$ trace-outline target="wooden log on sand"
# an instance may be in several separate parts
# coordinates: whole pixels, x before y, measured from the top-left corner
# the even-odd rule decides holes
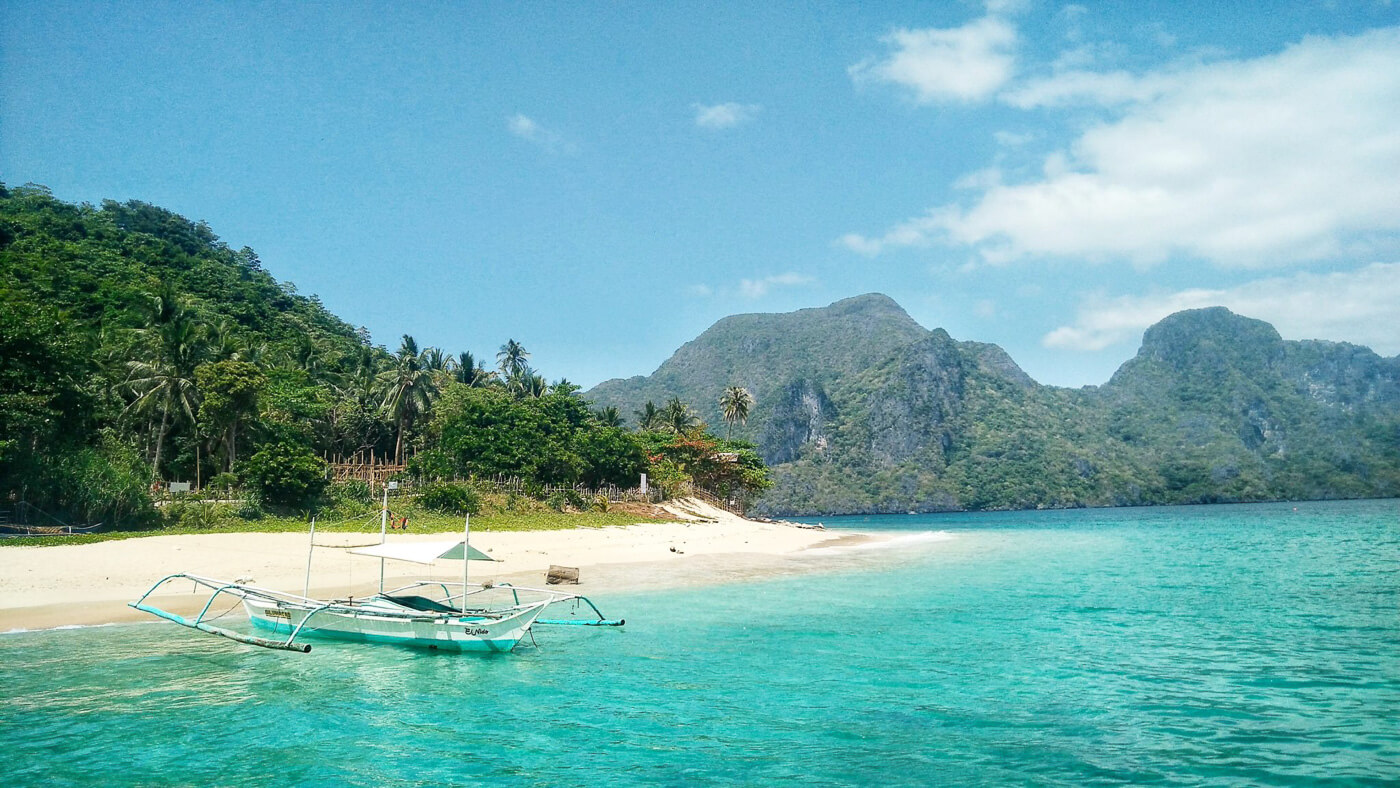
[[[555,565],[551,565],[546,576],[546,585],[567,584],[579,584],[579,569],[575,567],[567,567]]]

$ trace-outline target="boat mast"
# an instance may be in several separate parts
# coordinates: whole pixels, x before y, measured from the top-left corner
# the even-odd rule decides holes
[[[386,539],[386,534],[388,511],[387,505],[389,485],[386,483],[384,488],[381,515],[381,545],[385,543]],[[384,593],[385,559],[381,557],[379,588],[380,593]]]
[[[461,608],[465,614],[466,609],[467,586],[468,580],[468,569],[470,557],[469,534],[469,514],[464,514],[464,521],[463,563],[463,588]]]
[[[308,556],[303,597],[308,599],[309,595],[309,581],[314,550],[314,542],[315,526],[316,520],[313,516],[310,529],[310,542],[308,550]]]

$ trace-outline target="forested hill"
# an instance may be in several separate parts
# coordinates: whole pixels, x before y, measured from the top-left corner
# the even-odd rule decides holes
[[[1067,389],[1036,384],[996,345],[956,341],[941,329],[926,332],[885,296],[868,295],[797,313],[728,317],[685,346],[650,377],[607,381],[586,394],[629,415],[647,402],[679,397],[715,414],[717,393],[730,385],[747,385],[756,396],[747,425],[736,425],[735,435],[755,441],[774,470],[775,485],[757,504],[760,512],[810,514],[1157,504],[1400,495],[1400,361],[1347,343],[1283,340],[1270,325],[1216,308],[1177,313],[1148,330],[1141,350],[1105,386]]]
[[[537,505],[557,510],[607,507],[607,499],[587,498],[579,488],[634,486],[645,472],[659,490],[681,494],[697,486],[724,497],[743,497],[768,485],[768,473],[752,448],[716,439],[682,405],[644,431],[625,430],[616,411],[592,412],[568,380],[547,381],[522,343],[506,339],[491,370],[469,351],[450,353],[403,336],[392,353],[265,271],[251,248],[232,249],[205,225],[142,202],[72,205],[56,199],[43,186],[0,186],[0,515],[43,513],[42,524],[179,525],[181,505],[155,511],[150,493],[178,480],[239,504],[232,521],[260,518],[264,513],[358,512],[371,503],[366,483],[329,484],[328,459],[370,456],[391,460],[400,478],[413,484],[405,504],[451,514],[477,513],[487,499],[515,514]],[[481,480],[502,477],[517,480],[508,496]]]
[[[248,343],[269,342],[268,350],[289,352],[327,342],[344,351],[366,343],[368,338],[323,308],[317,298],[298,296],[292,282],[279,282],[265,270],[251,248],[231,249],[203,222],[194,222],[155,206],[137,201],[104,201],[100,207],[70,204],[56,199],[42,186],[6,188],[0,183],[0,250],[4,250],[3,297],[12,307],[22,304],[61,316],[66,327],[76,332],[142,327],[149,322],[162,294],[183,299],[188,306],[229,333],[228,341]]]
[[[149,507],[147,492],[153,479],[206,479],[234,466],[239,448],[249,455],[255,441],[284,441],[321,452],[386,443],[383,426],[331,396],[329,382],[377,372],[390,356],[369,344],[368,337],[265,271],[251,248],[231,249],[206,226],[141,201],[75,205],[59,201],[44,186],[0,186],[0,506],[23,500],[65,519],[116,521]]]

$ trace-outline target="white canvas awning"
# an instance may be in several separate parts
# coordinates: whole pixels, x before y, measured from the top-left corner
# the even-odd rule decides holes
[[[394,542],[351,549],[350,554],[362,555],[425,564],[429,564],[441,559],[454,560],[463,560],[464,546],[469,552],[470,560],[496,561],[497,560],[462,541],[435,541],[431,542]]]

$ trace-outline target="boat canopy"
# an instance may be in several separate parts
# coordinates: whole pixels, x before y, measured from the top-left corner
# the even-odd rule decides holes
[[[432,542],[393,542],[351,549],[349,553],[387,559],[407,561],[422,564],[430,564],[439,559],[463,560],[464,547],[470,560],[497,561],[490,556],[462,541],[434,541]]]

